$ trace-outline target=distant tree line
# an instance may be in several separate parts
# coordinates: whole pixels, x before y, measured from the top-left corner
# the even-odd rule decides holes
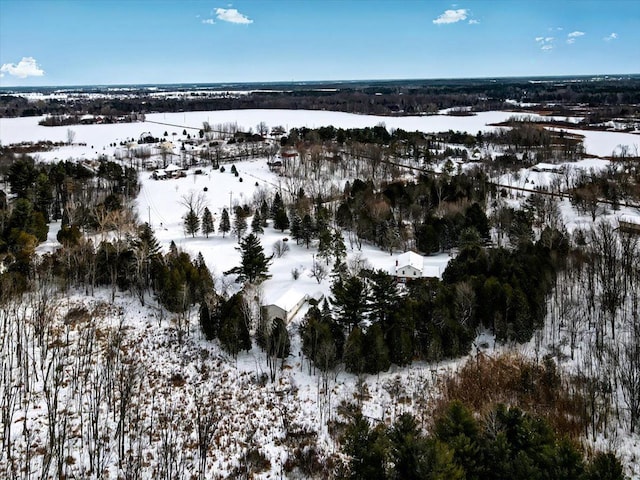
[[[568,83],[560,79],[556,81],[531,82],[527,79],[514,79],[492,80],[472,79],[393,81],[317,84],[310,88],[293,85],[270,86],[274,91],[263,90],[237,96],[220,91],[218,95],[212,97],[193,92],[180,98],[154,97],[139,93],[128,92],[127,96],[102,99],[87,99],[75,98],[69,102],[57,98],[31,102],[15,93],[0,95],[0,116],[70,115],[87,114],[106,116],[120,116],[135,112],[142,113],[267,108],[331,110],[357,113],[391,115],[434,113],[444,108],[471,107],[476,111],[496,110],[513,107],[505,100],[514,100],[526,103],[552,103],[553,114],[571,115],[570,105],[590,104],[592,120],[600,121],[617,116],[632,116],[637,113],[640,97],[637,78],[574,82]]]

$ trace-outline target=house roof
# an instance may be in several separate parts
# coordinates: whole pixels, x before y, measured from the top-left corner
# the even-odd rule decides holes
[[[397,263],[398,268],[409,266],[422,271],[424,266],[424,257],[412,251],[408,251],[398,256]]]
[[[306,299],[307,295],[301,292],[294,288],[290,288],[277,299],[277,300],[270,304],[279,307],[288,313],[294,307],[302,300]]]
[[[534,170],[547,171],[559,171],[563,170],[563,165],[558,164],[544,163],[537,163],[533,168]]]

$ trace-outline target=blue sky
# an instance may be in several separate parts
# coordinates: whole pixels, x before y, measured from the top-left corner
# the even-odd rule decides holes
[[[621,73],[640,73],[640,0],[500,0],[472,0],[453,3],[434,0],[262,0],[229,2],[187,0],[0,0],[0,85],[67,85],[202,82],[244,82],[567,75]]]

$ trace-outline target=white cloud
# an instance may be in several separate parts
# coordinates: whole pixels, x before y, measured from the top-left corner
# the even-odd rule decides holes
[[[554,43],[553,43],[555,39],[554,37],[546,37],[538,36],[540,37],[535,37],[535,42],[540,46],[541,50],[546,51],[552,50],[554,47]]]
[[[211,18],[208,18],[201,21],[203,22],[201,23],[211,25],[215,24],[215,20]]]
[[[475,25],[480,24],[480,21],[479,21],[475,19],[470,19],[468,23],[471,25]]]
[[[227,22],[239,24],[250,24],[254,22],[246,16],[242,14],[236,9],[231,8],[227,9],[221,8],[216,8],[215,12],[218,19]]]
[[[611,34],[606,37],[603,38],[603,40],[608,41],[614,40],[618,38],[618,37],[617,33],[613,32]]]
[[[575,40],[580,37],[585,35],[585,33],[580,31],[575,31],[570,33],[566,36],[568,37],[566,43],[569,44],[573,44],[577,41]]]
[[[23,57],[18,64],[10,64],[12,63],[3,64],[0,68],[0,72],[5,73],[20,78],[26,78],[32,76],[43,76],[45,72],[38,66],[36,60],[32,57]]]
[[[454,23],[465,20],[468,15],[467,9],[458,9],[454,10],[447,10],[437,18],[433,20],[433,24],[447,24]]]

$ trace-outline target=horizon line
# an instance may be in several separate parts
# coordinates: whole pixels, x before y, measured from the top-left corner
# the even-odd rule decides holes
[[[499,76],[461,77],[435,77],[413,78],[380,78],[344,79],[304,80],[280,80],[256,81],[193,82],[195,81],[160,83],[156,82],[146,83],[111,83],[77,84],[21,85],[0,85],[0,90],[11,88],[25,89],[34,88],[69,88],[92,87],[96,88],[123,87],[166,86],[182,86],[190,84],[194,86],[209,85],[282,85],[329,84],[333,83],[342,84],[365,82],[383,82],[387,83],[394,82],[437,81],[472,80],[504,80],[527,79],[556,79],[610,77],[640,77],[640,72],[636,73],[602,73],[580,74],[558,74]]]

